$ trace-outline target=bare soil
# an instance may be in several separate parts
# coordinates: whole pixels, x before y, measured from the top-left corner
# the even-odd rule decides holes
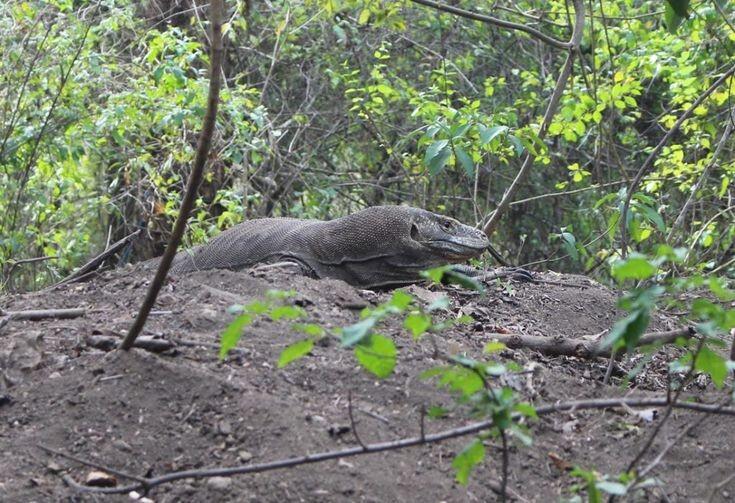
[[[216,353],[220,334],[232,318],[227,306],[263,297],[267,289],[294,289],[311,322],[334,328],[357,322],[360,309],[388,299],[390,292],[363,292],[336,280],[314,280],[276,270],[258,278],[249,272],[209,271],[168,279],[144,334],[180,342],[174,349],[158,355],[136,349],[126,353],[93,349],[85,341],[89,335],[124,335],[148,287],[151,273],[130,268],[102,274],[90,281],[0,299],[0,309],[15,310],[82,307],[88,310],[83,318],[9,322],[0,332],[0,501],[131,501],[128,495],[104,496],[81,493],[63,483],[64,474],[82,483],[92,468],[48,454],[36,446],[42,445],[138,476],[159,475],[176,470],[256,463],[357,445],[346,408],[351,391],[359,436],[366,444],[418,435],[421,409],[433,405],[453,406],[449,393],[418,377],[424,370],[439,364],[428,340],[413,342],[398,320],[390,320],[381,332],[393,338],[399,347],[399,362],[392,377],[379,381],[358,367],[352,354],[333,340],[317,346],[311,355],[280,371],[275,364],[283,347],[300,338],[285,322],[260,321],[248,328],[237,353],[221,362]],[[154,488],[148,496],[155,501],[375,501],[493,501],[497,498],[488,485],[500,479],[500,451],[489,444],[488,458],[464,487],[455,482],[451,459],[471,438],[462,438],[442,443],[221,480],[189,480]],[[456,287],[412,286],[409,291],[426,302],[445,292],[451,299],[451,309],[441,316],[471,315],[476,322],[451,328],[437,340],[442,349],[479,358],[492,332],[505,331],[547,336],[579,337],[600,334],[622,315],[615,307],[618,294],[584,277],[542,273],[538,278],[559,283],[492,283],[484,296]],[[651,411],[595,410],[554,414],[531,424],[533,446],[512,445],[509,486],[528,501],[550,501],[573,496],[569,467],[576,465],[616,474],[634,457],[660,419],[649,420]],[[552,358],[526,350],[504,350],[498,357],[533,371],[507,383],[536,405],[582,398],[662,395],[666,390],[668,362],[680,354],[673,348],[659,350],[632,381],[626,383],[618,371],[609,386],[602,384],[607,362],[565,357]],[[682,438],[651,473],[661,482],[640,497],[653,501],[706,501],[716,485],[735,471],[735,426],[731,417],[713,415]],[[642,465],[646,464],[699,415],[675,411]],[[436,432],[470,422],[458,408],[446,418],[427,421],[426,432]],[[686,393],[704,402],[719,396],[702,375]],[[681,321],[658,314],[651,330],[679,329]],[[715,489],[713,501],[732,501],[734,482]],[[623,359],[619,365],[627,372],[642,360],[640,355]]]

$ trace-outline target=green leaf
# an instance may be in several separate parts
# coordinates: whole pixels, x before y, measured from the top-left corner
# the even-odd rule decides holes
[[[447,162],[451,156],[451,149],[445,145],[440,151],[427,162],[425,161],[427,167],[429,171],[430,175],[434,176],[440,173],[444,168]],[[442,140],[438,143],[447,142],[447,140]]]
[[[446,271],[450,269],[451,266],[442,266],[426,270],[420,272],[420,275],[436,283],[440,283]]]
[[[314,345],[314,341],[311,339],[304,339],[288,346],[282,351],[279,357],[278,364],[277,363],[278,368],[282,368],[290,363],[303,357],[310,353]]]
[[[454,366],[450,367],[445,367],[443,372],[439,381],[440,384],[447,387],[453,391],[459,392],[465,398],[484,388],[484,383],[477,373],[471,369],[459,366]]]
[[[462,450],[453,460],[452,465],[456,472],[456,480],[462,485],[468,484],[469,475],[476,465],[484,460],[486,453],[485,448],[481,440],[475,439]]]
[[[500,134],[505,134],[508,130],[508,126],[496,126],[488,128],[482,125],[479,127],[480,137],[480,144],[485,145],[489,143]]]
[[[395,307],[401,311],[404,311],[414,300],[413,296],[409,294],[402,290],[395,290],[388,305]]]
[[[712,277],[709,280],[708,285],[711,292],[720,300],[725,302],[729,302],[735,299],[735,291],[727,288],[726,284],[722,278]]]
[[[460,272],[454,270],[450,268],[445,273],[443,280],[450,284],[457,284],[465,288],[479,292],[484,292],[484,286],[478,280]]]
[[[313,339],[318,339],[323,338],[326,332],[322,326],[315,324],[303,324],[297,323],[292,325],[293,329],[304,333],[309,336]]]
[[[271,311],[269,315],[272,320],[277,321],[284,318],[287,319],[297,319],[305,316],[305,313],[303,309],[297,306],[280,306],[275,308]]]
[[[362,340],[355,348],[355,355],[360,364],[367,370],[380,378],[384,378],[390,375],[395,367],[397,351],[394,342],[389,338],[377,334],[373,334]]]
[[[576,246],[576,240],[575,236],[571,233],[565,231],[560,233],[563,243],[563,245],[568,255],[575,261],[579,259],[578,252]]]
[[[253,314],[263,314],[269,311],[271,307],[270,303],[259,300],[255,300],[247,304],[241,308],[241,312],[247,312]]]
[[[438,310],[445,310],[449,308],[450,303],[450,299],[445,295],[440,296],[442,297],[437,298],[431,302],[427,308],[426,307],[427,311],[432,312]]]
[[[695,363],[695,369],[699,371],[704,372],[710,375],[714,384],[719,388],[723,385],[724,381],[727,376],[728,372],[726,361],[725,359],[705,346],[702,348],[697,356]]]
[[[423,380],[429,379],[429,378],[444,374],[448,367],[444,366],[439,366],[437,367],[433,367],[426,370],[419,374],[419,378]]]
[[[657,229],[661,232],[665,232],[666,228],[662,216],[654,209],[649,206],[641,204],[637,204],[636,208],[641,211],[646,218],[655,225]]]
[[[370,13],[369,9],[362,9],[362,10],[359,15],[358,20],[358,24],[362,25],[366,25],[369,20],[370,16],[371,13]]]
[[[613,264],[611,273],[613,277],[619,281],[623,281],[627,279],[634,279],[639,280],[646,279],[654,275],[657,269],[649,260],[644,257],[636,256],[631,256],[629,259],[617,261]]]
[[[628,350],[632,350],[636,346],[638,341],[650,322],[650,317],[648,311],[644,309],[637,309],[622,319],[617,321],[612,328],[609,334],[603,342],[601,346],[603,348],[613,347],[617,348],[625,345]]]
[[[449,143],[449,139],[444,139],[435,141],[427,148],[424,161],[428,165],[430,161],[439,155],[441,151],[447,147]]]
[[[239,316],[234,320],[230,324],[221,335],[219,356],[221,360],[227,356],[228,352],[236,346],[242,335],[242,330],[253,321],[253,315],[246,313]]]
[[[442,407],[438,406],[431,406],[427,411],[427,416],[430,418],[435,419],[444,417],[448,415],[448,410]]]
[[[432,326],[432,317],[424,313],[412,313],[407,316],[404,321],[404,327],[409,330],[410,330],[414,339],[418,339],[422,335]]]
[[[368,336],[378,320],[374,317],[368,317],[355,324],[345,327],[342,330],[341,343],[343,347],[351,347],[359,343]]]
[[[688,13],[688,9],[690,0],[666,0],[667,4],[671,7],[676,14],[684,18],[688,18],[689,14]]]
[[[665,7],[664,15],[664,19],[666,27],[669,33],[674,34],[676,33],[678,28],[681,24],[684,21],[685,17],[677,14],[675,10],[667,0]]]
[[[601,481],[596,484],[597,488],[602,491],[613,495],[622,496],[627,493],[627,489],[625,485],[618,482],[610,481]]]
[[[472,124],[468,122],[468,123],[457,125],[451,127],[449,133],[452,138],[456,140],[463,138],[467,131],[471,126]]]
[[[514,405],[514,410],[526,417],[534,418],[538,418],[536,410],[530,403],[525,402],[521,402]]]
[[[287,290],[269,289],[266,293],[266,298],[270,300],[278,300],[282,301],[287,299],[296,295],[295,290]]]
[[[460,164],[463,168],[468,177],[474,177],[475,168],[474,164],[471,158],[461,146],[456,146],[454,149],[455,155]]]
[[[522,142],[519,138],[514,135],[508,133],[507,137],[509,142],[513,145],[516,155],[519,156],[523,153],[524,149],[524,146]]]
[[[498,341],[491,341],[484,346],[483,353],[490,354],[504,350],[507,346],[503,343]]]

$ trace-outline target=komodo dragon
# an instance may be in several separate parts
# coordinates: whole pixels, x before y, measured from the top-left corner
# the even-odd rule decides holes
[[[457,221],[419,208],[400,206],[375,206],[344,217],[328,221],[287,218],[266,218],[250,220],[228,229],[203,246],[180,252],[175,256],[171,270],[174,274],[206,269],[221,268],[238,270],[258,264],[284,261],[297,263],[306,273],[319,278],[336,278],[361,288],[377,288],[412,283],[422,280],[418,272],[426,269],[451,263],[457,263],[482,254],[490,244],[484,233]]]

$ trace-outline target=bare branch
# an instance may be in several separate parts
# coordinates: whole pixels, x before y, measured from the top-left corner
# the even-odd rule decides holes
[[[698,345],[692,356],[692,362],[681,384],[672,397],[671,397],[663,416],[656,426],[643,446],[638,453],[626,468],[626,472],[631,472],[643,458],[651,447],[655,439],[661,431],[677,404],[680,396],[684,388],[684,385],[694,373],[696,359],[704,346],[705,339],[704,337],[699,340]]]
[[[59,282],[53,286],[58,286],[78,280],[83,277],[87,277],[89,273],[95,271],[104,261],[126,245],[134,238],[140,234],[141,230],[139,229],[128,235],[111,245],[101,253]]]
[[[73,483],[73,487],[84,491],[111,494],[121,494],[136,490],[147,489],[160,485],[190,478],[208,478],[218,476],[229,476],[263,472],[366,454],[395,450],[476,434],[493,426],[493,420],[485,420],[434,434],[366,445],[364,449],[360,447],[356,447],[295,457],[259,464],[253,464],[230,467],[172,472],[158,477],[148,478],[143,482],[112,488],[88,487]],[[673,408],[685,409],[710,414],[726,415],[735,417],[735,408],[723,406],[719,404],[706,404],[682,401],[669,402],[667,398],[632,398],[628,397],[571,401],[537,407],[536,411],[539,416],[562,412],[571,412],[588,409],[627,408],[639,408],[669,406]],[[520,419],[520,414],[514,414],[514,419]]]
[[[215,127],[221,82],[221,70],[223,55],[222,30],[223,0],[211,0],[209,12],[211,28],[210,78],[208,104],[199,140],[195,159],[178,216],[168,244],[146,296],[134,323],[119,348],[123,350],[129,350],[142,329],[160,291],[186,227],[187,220],[195,201],[210,148],[213,132]]]
[[[357,429],[357,425],[355,421],[353,413],[352,396],[352,392],[351,389],[348,393],[348,414],[353,434],[357,442],[362,448],[364,450],[366,450],[366,446],[361,439],[358,433]]]
[[[735,113],[735,109],[731,109],[726,128],[721,137],[713,153],[709,163],[706,165],[697,181],[691,189],[690,194],[671,228],[667,237],[667,241],[671,241],[673,235],[676,230],[681,229],[685,218],[695,198],[697,193],[705,181],[710,171],[715,164],[725,144],[730,137],[733,131],[733,120]]]
[[[504,20],[487,15],[477,13],[430,0],[410,0],[413,2],[462,17],[513,30],[524,32],[541,41],[559,49],[568,49],[571,44],[556,39],[543,33],[536,29],[529,26]]]
[[[735,64],[719,77],[708,89],[703,92],[677,120],[671,128],[651,152],[642,165],[628,188],[626,198],[620,219],[621,239],[621,254],[624,259],[627,255],[628,242],[627,229],[627,217],[630,206],[632,195],[646,174],[653,165],[660,152],[678,131],[684,121],[688,119],[699,106],[722,84],[735,73]]]
[[[565,61],[554,88],[537,136],[542,140],[546,137],[548,129],[557,110],[566,85],[571,74],[574,59],[582,38],[585,16],[583,0],[574,0],[575,18],[574,30],[570,41],[566,46],[569,50]],[[536,157],[528,150],[524,161],[518,173],[495,210],[485,225],[483,230],[489,237],[497,226],[502,215],[508,210],[511,200],[530,171]]]

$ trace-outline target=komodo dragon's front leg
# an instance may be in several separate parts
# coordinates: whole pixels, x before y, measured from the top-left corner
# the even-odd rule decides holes
[[[533,273],[523,268],[510,266],[501,270],[486,271],[478,269],[474,267],[462,264],[459,264],[452,267],[454,271],[485,282],[497,279],[510,278],[519,281],[526,281],[531,282],[535,281]]]

